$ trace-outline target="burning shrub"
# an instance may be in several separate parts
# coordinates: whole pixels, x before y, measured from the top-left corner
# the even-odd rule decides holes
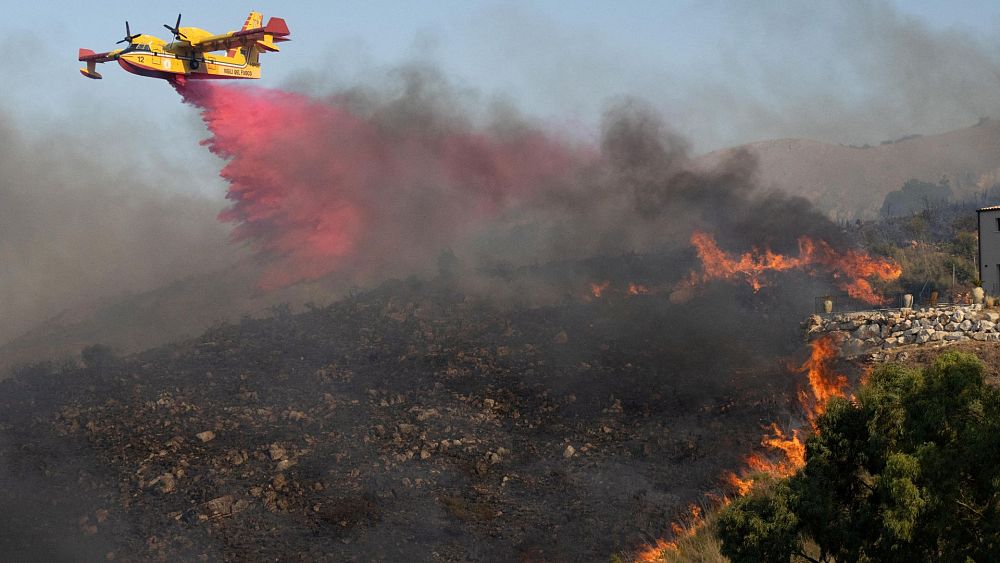
[[[817,432],[807,440],[806,464],[801,472],[773,488],[758,490],[727,507],[720,518],[719,533],[723,542],[722,552],[734,561],[788,561],[792,554],[805,555],[802,537],[816,542],[819,554],[808,554],[811,561],[906,560],[991,560],[1000,541],[1000,521],[995,484],[1000,478],[1000,391],[984,384],[984,368],[975,356],[952,352],[941,354],[933,364],[921,371],[890,364],[874,372],[856,400],[834,398],[817,421]]]

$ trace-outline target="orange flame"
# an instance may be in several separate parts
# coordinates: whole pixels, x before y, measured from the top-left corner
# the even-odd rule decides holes
[[[883,304],[886,300],[877,294],[867,278],[875,278],[885,281],[895,280],[902,274],[901,268],[893,260],[874,258],[859,250],[837,251],[824,240],[815,241],[805,236],[798,238],[799,255],[794,257],[776,253],[767,248],[763,250],[755,248],[736,257],[732,257],[719,248],[712,235],[695,231],[691,237],[691,243],[696,249],[702,264],[702,273],[691,273],[686,285],[693,286],[712,280],[744,280],[756,292],[769,283],[764,274],[769,273],[798,269],[814,275],[823,270],[837,280],[837,285],[852,297],[873,304]]]
[[[779,478],[791,476],[805,465],[805,444],[800,438],[798,429],[793,429],[789,437],[777,424],[771,423],[770,433],[762,438],[761,445],[771,451],[772,455],[754,453],[748,456],[746,462],[747,466],[742,475],[730,472],[723,476],[735,495],[744,496],[752,491],[755,482],[750,473],[764,473]],[[799,396],[800,403],[806,412],[806,416],[815,431],[815,419],[825,411],[826,404],[832,397],[844,397],[849,382],[844,375],[834,374],[829,364],[837,355],[837,348],[832,338],[828,335],[810,342],[811,352],[810,357],[798,370],[807,373],[810,392],[802,391]],[[636,556],[635,562],[654,562],[662,559],[665,553],[678,551],[680,538],[693,536],[704,523],[699,510],[692,510],[692,517],[686,527],[676,523],[671,524],[674,541],[659,539]],[[729,500],[724,497],[721,504],[728,504]]]
[[[673,552],[679,550],[679,539],[693,537],[704,524],[702,510],[699,506],[692,504],[688,506],[687,523],[683,525],[677,522],[671,523],[671,530],[675,539],[671,541],[660,539],[637,554],[634,560],[638,563],[654,563],[660,560],[665,552]]]
[[[635,563],[654,563],[660,560],[666,552],[678,551],[678,544],[674,541],[667,541],[663,539],[657,539],[655,543],[637,554],[635,557]]]
[[[799,399],[811,423],[817,417],[825,412],[826,403],[833,397],[846,397],[845,391],[849,384],[846,376],[833,373],[828,364],[837,356],[837,348],[831,336],[827,335],[810,342],[811,352],[810,358],[800,367],[800,371],[807,372],[811,393],[811,397],[804,391],[800,392]]]
[[[751,491],[754,483],[754,480],[750,478],[741,478],[736,473],[728,472],[725,477],[726,481],[738,496],[744,496]]]
[[[608,289],[610,285],[610,281],[604,281],[600,283],[591,283],[590,286],[591,292],[594,298],[601,298],[603,293]]]
[[[650,289],[645,286],[638,284],[634,283],[630,283],[628,289],[628,293],[633,296],[643,294],[650,294]]]

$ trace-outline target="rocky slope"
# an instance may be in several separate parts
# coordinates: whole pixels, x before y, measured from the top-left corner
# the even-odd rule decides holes
[[[797,375],[786,370],[791,358],[769,342],[788,341],[787,354],[799,349],[795,338],[777,339],[766,324],[746,333],[738,327],[759,321],[758,300],[736,315],[691,322],[708,311],[703,300],[668,308],[661,297],[641,296],[568,301],[551,307],[503,309],[434,285],[402,282],[310,312],[220,326],[191,341],[119,359],[98,348],[87,350],[87,367],[76,369],[37,365],[0,384],[0,480],[8,493],[0,497],[0,554],[11,560],[68,560],[519,561],[575,561],[601,559],[660,536],[677,511],[698,500],[760,442],[761,426],[794,410]],[[733,290],[723,287],[707,300],[725,299]],[[719,337],[740,329],[741,338]]]

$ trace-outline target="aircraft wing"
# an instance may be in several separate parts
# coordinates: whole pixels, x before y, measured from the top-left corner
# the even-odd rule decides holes
[[[80,48],[79,53],[78,60],[87,63],[87,67],[80,69],[81,74],[92,79],[102,79],[101,74],[96,71],[96,64],[116,60],[121,52],[121,49],[101,53],[97,53],[89,49]]]
[[[287,37],[290,33],[286,23],[282,18],[272,17],[264,27],[260,27],[197,39],[190,42],[189,50],[195,52],[212,52],[256,45],[261,51],[278,51],[279,49],[274,43],[291,40]]]
[[[116,59],[121,50],[117,50],[101,53],[97,53],[90,49],[80,48],[79,51],[79,56],[78,60],[87,62],[100,63],[111,61]]]

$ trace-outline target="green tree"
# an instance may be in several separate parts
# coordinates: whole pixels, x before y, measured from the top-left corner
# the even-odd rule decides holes
[[[817,432],[807,440],[806,466],[784,484],[732,504],[719,519],[724,554],[736,561],[749,561],[746,551],[771,546],[786,546],[758,551],[757,561],[787,561],[800,547],[787,548],[789,538],[808,538],[820,546],[817,561],[1000,561],[1000,392],[985,383],[983,365],[972,355],[946,351],[922,371],[891,364],[876,370],[855,400],[835,399],[828,404],[826,413],[817,420]]]
[[[880,214],[884,217],[896,217],[916,214],[933,208],[949,201],[953,195],[950,185],[945,177],[937,184],[911,179],[906,182],[901,189],[890,192],[885,196]]]
[[[787,482],[781,482],[765,490],[756,490],[752,494],[738,499],[719,515],[719,537],[724,547],[723,552],[734,563],[755,563],[761,561],[788,561],[793,554],[804,555],[801,551],[800,527],[796,515],[789,509],[790,499],[790,490]]]

